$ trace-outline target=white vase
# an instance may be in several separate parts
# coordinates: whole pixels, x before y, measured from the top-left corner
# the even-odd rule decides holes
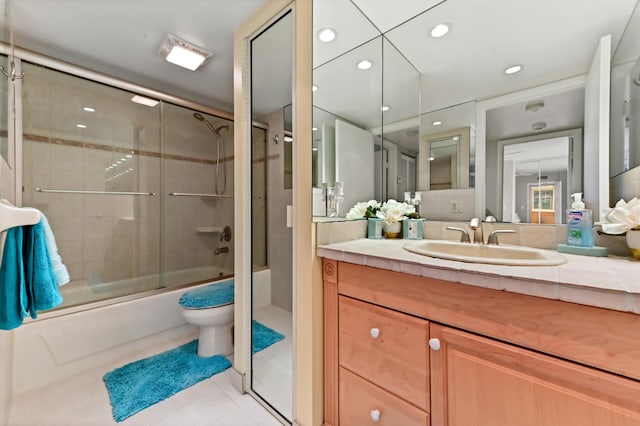
[[[632,253],[635,258],[640,260],[640,230],[629,230],[626,234],[626,238],[627,244]]]
[[[401,222],[395,222],[393,223],[385,223],[383,227],[383,231],[385,238],[400,238],[402,234],[402,226]]]

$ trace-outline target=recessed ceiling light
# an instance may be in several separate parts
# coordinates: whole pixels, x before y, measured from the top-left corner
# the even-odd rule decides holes
[[[86,125],[82,124],[76,124],[76,127],[83,129],[87,127]]]
[[[127,154],[126,157],[128,158],[132,158],[132,155],[131,154]]]
[[[509,67],[504,70],[504,73],[508,75],[517,73],[517,72],[521,71],[523,67],[520,65],[514,65]]]
[[[336,32],[333,29],[329,28],[324,28],[326,29],[321,29],[318,34],[318,37],[320,41],[325,42],[330,42],[334,40],[336,36]]]
[[[95,109],[94,108],[85,106],[84,108],[83,106],[83,110],[87,112],[95,112]]]
[[[175,36],[170,34],[163,43],[160,50],[160,55],[166,59],[169,62],[193,71],[197,69],[207,61],[212,55],[212,53],[202,48],[198,47]]]
[[[389,107],[390,106],[384,105],[381,107],[381,111],[384,112],[388,111],[391,108]]]
[[[317,91],[319,87],[318,86],[314,84],[313,86],[312,84],[312,92],[316,92]]]
[[[363,60],[357,63],[357,68],[361,70],[367,70],[371,68],[373,64],[372,63],[371,61],[367,60]]]
[[[156,106],[159,102],[159,101],[144,97],[142,96],[136,95],[132,97],[131,101],[140,104],[147,106],[152,107]]]
[[[434,156],[430,156],[429,159],[429,161],[434,161],[435,159],[435,157]]]
[[[535,131],[539,131],[543,130],[547,127],[547,123],[545,122],[538,122],[533,124],[532,124],[531,128]]]
[[[433,121],[432,124],[434,126],[438,126],[442,124],[442,121]]]
[[[442,37],[448,33],[450,31],[451,25],[447,23],[439,23],[431,29],[430,34],[432,37],[437,38]]]

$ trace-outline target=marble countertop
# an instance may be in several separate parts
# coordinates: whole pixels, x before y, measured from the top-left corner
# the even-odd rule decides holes
[[[364,238],[317,246],[317,255],[321,257],[421,276],[488,288],[571,302],[640,314],[640,262],[632,258],[618,257],[594,257],[563,254],[567,259],[567,263],[557,266],[511,266],[470,263],[433,258],[416,254],[406,251],[401,247],[409,240],[374,240]]]

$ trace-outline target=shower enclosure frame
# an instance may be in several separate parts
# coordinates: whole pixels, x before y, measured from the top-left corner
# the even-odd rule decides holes
[[[0,41],[0,53],[5,54],[16,61],[16,71],[20,73],[22,60],[37,64],[72,75],[152,98],[229,120],[234,122],[234,114],[228,112],[171,95],[133,83],[113,77],[79,66],[25,49],[13,46]],[[22,187],[22,153],[21,149],[22,139],[22,122],[16,121],[14,132],[15,139],[8,142],[15,147],[15,176],[16,200],[17,205],[21,205],[22,201],[21,191],[16,190]],[[15,99],[15,116],[19,120],[22,116],[22,106],[20,100]],[[20,80],[16,80],[13,84],[20,85]],[[10,111],[10,120],[14,118]]]
[[[133,83],[103,74],[92,70],[19,47],[0,42],[0,53],[7,55],[8,59],[15,61],[15,69],[18,74],[22,71],[22,60],[36,65],[40,65],[50,69],[101,84],[130,92],[202,113],[218,117],[233,122],[234,118],[233,113],[221,110],[171,95]],[[14,107],[8,110],[9,131],[8,138],[10,158],[8,163],[11,167],[14,180],[15,204],[21,206],[23,202],[22,196],[23,178],[23,133],[22,79],[16,79],[10,86],[10,101]],[[124,302],[167,291],[159,287],[158,289],[149,290],[102,300],[94,301],[47,312],[43,312],[39,315],[39,319],[45,319],[96,308],[107,306],[117,302]],[[182,284],[171,289],[188,287],[193,284]],[[171,195],[208,195],[206,194],[194,194],[172,193]],[[230,198],[234,196],[225,194],[216,196],[222,198]],[[226,188],[226,193],[234,193]],[[52,192],[46,189],[39,192]],[[166,104],[160,103],[161,108]],[[162,234],[160,243],[162,247]]]

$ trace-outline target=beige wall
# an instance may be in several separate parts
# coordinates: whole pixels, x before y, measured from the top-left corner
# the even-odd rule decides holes
[[[292,249],[292,228],[288,228],[286,222],[286,206],[292,204],[292,189],[284,189],[284,145],[283,139],[284,129],[284,117],[283,110],[279,109],[264,117],[260,121],[267,123],[269,127],[266,140],[268,157],[267,168],[267,218],[268,222],[267,233],[267,244],[268,262],[271,272],[271,304],[292,312],[292,282],[293,278]],[[276,143],[273,137],[277,136],[280,142]]]

